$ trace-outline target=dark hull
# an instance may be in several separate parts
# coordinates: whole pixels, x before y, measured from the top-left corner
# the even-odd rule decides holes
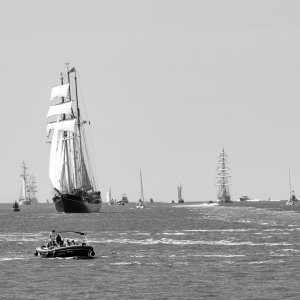
[[[53,199],[57,212],[74,213],[96,213],[100,211],[101,205],[101,198],[95,198],[93,199],[76,195],[68,194],[60,194],[59,196],[55,196]]]
[[[62,247],[55,247],[47,248],[46,246],[42,246],[37,248],[36,249],[35,255],[38,256],[39,255],[44,258],[48,258],[63,257],[61,258],[72,257],[89,258],[94,257],[95,253],[92,246],[82,245],[72,245],[74,246]]]

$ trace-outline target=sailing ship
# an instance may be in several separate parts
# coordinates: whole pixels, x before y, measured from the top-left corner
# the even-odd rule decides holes
[[[178,203],[184,203],[184,200],[182,196],[182,188],[181,183],[178,187],[177,185],[178,195]]]
[[[147,207],[145,205],[145,201],[143,189],[142,174],[140,169],[140,199],[138,201],[136,208],[143,208]]]
[[[19,205],[17,201],[14,202],[12,207],[14,212],[16,212],[20,211]]]
[[[27,174],[27,168],[23,160],[22,170],[22,174],[20,175],[22,184],[21,185],[21,191],[19,199],[19,203],[20,205],[24,205],[37,204],[38,202],[37,198],[36,197],[37,189],[35,179],[36,178],[32,175]]]
[[[227,155],[224,150],[224,147],[223,149],[219,156],[217,172],[217,176],[216,176],[218,180],[216,185],[219,186],[217,197],[217,202],[224,202],[226,203],[231,202],[231,198],[229,190],[229,184],[230,186],[229,179],[230,175],[229,174],[229,169],[227,166]]]
[[[102,201],[100,191],[97,189],[86,142],[85,129],[85,125],[91,123],[81,119],[79,104],[77,80],[77,72],[74,67],[69,70],[69,64],[66,64],[67,68],[67,82],[64,84],[64,74],[61,73],[60,81],[61,85],[52,88],[50,102],[50,106],[47,116],[47,136],[51,141],[49,167],[49,177],[54,189],[54,196],[52,199],[55,205],[57,212],[74,213],[95,213],[100,211]]]

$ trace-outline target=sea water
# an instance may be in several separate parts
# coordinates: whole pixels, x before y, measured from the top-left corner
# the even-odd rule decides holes
[[[158,203],[148,204],[146,209],[136,209],[134,203],[123,206],[110,206],[104,204],[99,214],[58,214],[52,204],[44,204],[29,206],[21,206],[21,212],[13,212],[11,206],[7,204],[0,205],[0,268],[1,276],[0,299],[300,299],[300,213],[299,204],[287,207],[284,202],[261,202],[261,203],[226,205],[221,206],[201,203],[169,204]],[[84,259],[42,258],[34,256],[35,248],[48,240],[49,232],[53,229],[60,231],[70,230],[86,232],[89,243],[94,247],[96,254],[94,259]],[[61,236],[67,238],[67,232]]]

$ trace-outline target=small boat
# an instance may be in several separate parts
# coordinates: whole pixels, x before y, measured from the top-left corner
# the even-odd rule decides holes
[[[289,200],[286,203],[286,205],[295,205],[298,200],[296,197],[294,190],[291,190],[291,184],[290,169],[289,172],[289,182],[290,196]]]
[[[59,245],[50,241],[49,241],[47,245],[43,245],[36,248],[34,255],[36,256],[40,256],[43,258],[57,258],[55,257],[64,258],[70,257],[77,258],[91,258],[95,256],[94,248],[88,244],[85,233],[72,231],[64,231],[60,233],[67,232],[71,232],[83,235],[82,241],[76,240],[72,240],[66,239],[61,241],[63,242]]]
[[[14,202],[12,207],[14,212],[16,212],[20,211],[19,205],[17,201]]]
[[[139,200],[138,201],[136,208],[144,208],[146,207],[145,202],[143,191],[142,175],[141,170],[140,171],[140,178],[141,196]]]
[[[122,194],[122,196],[121,200],[120,200],[116,203],[119,205],[125,206],[124,205],[129,203],[128,199],[126,195],[127,194]]]
[[[184,203],[184,200],[182,196],[182,188],[181,183],[178,187],[177,185],[178,195],[178,203]]]

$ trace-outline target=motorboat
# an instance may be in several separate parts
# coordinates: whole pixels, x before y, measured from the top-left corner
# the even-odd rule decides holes
[[[50,240],[46,245],[42,245],[36,248],[34,255],[36,256],[40,256],[43,258],[65,258],[69,257],[80,258],[91,258],[95,256],[95,252],[92,246],[88,244],[85,233],[79,232],[73,232],[84,236],[82,240],[75,239],[77,240],[65,239],[58,243],[55,241]],[[65,232],[67,231],[62,231]]]

